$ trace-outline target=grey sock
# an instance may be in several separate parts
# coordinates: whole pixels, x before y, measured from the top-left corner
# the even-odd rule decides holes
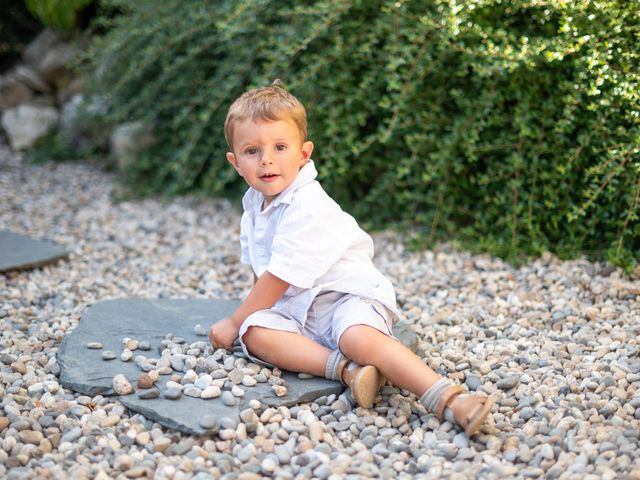
[[[338,367],[341,361],[345,359],[342,353],[338,350],[333,350],[330,354],[327,360],[325,371],[325,378],[332,380],[342,381],[338,373]]]
[[[455,385],[450,379],[443,377],[436,382],[420,397],[419,401],[429,412],[435,412],[435,411],[442,396],[447,389]],[[449,409],[445,409],[445,419],[447,415],[446,411]]]

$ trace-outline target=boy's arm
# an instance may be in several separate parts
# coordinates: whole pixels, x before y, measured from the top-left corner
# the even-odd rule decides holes
[[[217,348],[219,347],[230,348],[237,337],[241,325],[248,316],[257,311],[271,308],[279,298],[281,298],[289,287],[288,283],[268,272],[264,272],[257,280],[254,286],[245,300],[232,315],[218,322],[211,327],[209,338],[213,346]]]
[[[249,315],[257,311],[271,308],[284,294],[291,284],[284,281],[267,271],[265,271],[257,280],[254,286],[245,300],[230,317],[238,329]]]

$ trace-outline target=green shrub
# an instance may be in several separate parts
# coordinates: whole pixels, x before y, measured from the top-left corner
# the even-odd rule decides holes
[[[78,13],[94,0],[24,0],[26,5],[30,12],[41,20],[45,24],[63,31],[70,31],[75,27]]]
[[[640,257],[640,171],[638,1],[542,2],[528,0],[422,1],[350,0],[182,2],[148,0],[127,4],[124,14],[108,21],[109,33],[96,41],[89,55],[92,91],[104,97],[109,107],[103,120],[112,123],[143,119],[153,124],[160,142],[139,159],[128,174],[140,191],[181,193],[196,189],[227,195],[243,185],[223,158],[227,148],[221,131],[227,106],[244,90],[279,78],[307,105],[311,138],[316,144],[316,158],[324,187],[359,219],[374,227],[391,224],[417,226],[421,243],[456,237],[467,245],[514,259],[548,250],[567,257],[583,252],[629,265]]]

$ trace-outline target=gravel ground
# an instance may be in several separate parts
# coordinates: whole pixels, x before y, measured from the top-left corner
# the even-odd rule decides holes
[[[113,178],[88,163],[25,165],[0,144],[0,228],[54,240],[72,250],[70,260],[29,272],[0,274],[0,478],[262,478],[493,478],[640,478],[640,346],[640,281],[625,278],[619,270],[583,260],[562,262],[549,254],[519,269],[494,258],[449,251],[410,251],[393,231],[375,235],[378,265],[396,284],[400,307],[420,336],[419,354],[434,368],[469,387],[496,396],[492,422],[470,440],[449,422],[440,422],[415,402],[415,398],[389,386],[385,388],[373,409],[350,409],[341,398],[324,398],[292,408],[264,408],[258,403],[243,413],[241,424],[230,423],[213,438],[198,438],[172,432],[122,407],[116,397],[85,397],[59,387],[56,351],[66,333],[74,328],[86,307],[100,300],[120,297],[241,299],[250,287],[251,277],[238,258],[239,213],[228,202],[190,198],[113,202]]]

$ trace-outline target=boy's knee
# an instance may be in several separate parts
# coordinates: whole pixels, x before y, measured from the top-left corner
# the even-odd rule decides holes
[[[345,356],[359,363],[361,362],[371,349],[367,347],[367,334],[372,327],[365,325],[353,325],[344,331],[339,340],[339,349]]]
[[[262,335],[264,328],[255,326],[250,326],[241,338],[248,350],[252,351],[260,348],[264,342],[264,335]]]

